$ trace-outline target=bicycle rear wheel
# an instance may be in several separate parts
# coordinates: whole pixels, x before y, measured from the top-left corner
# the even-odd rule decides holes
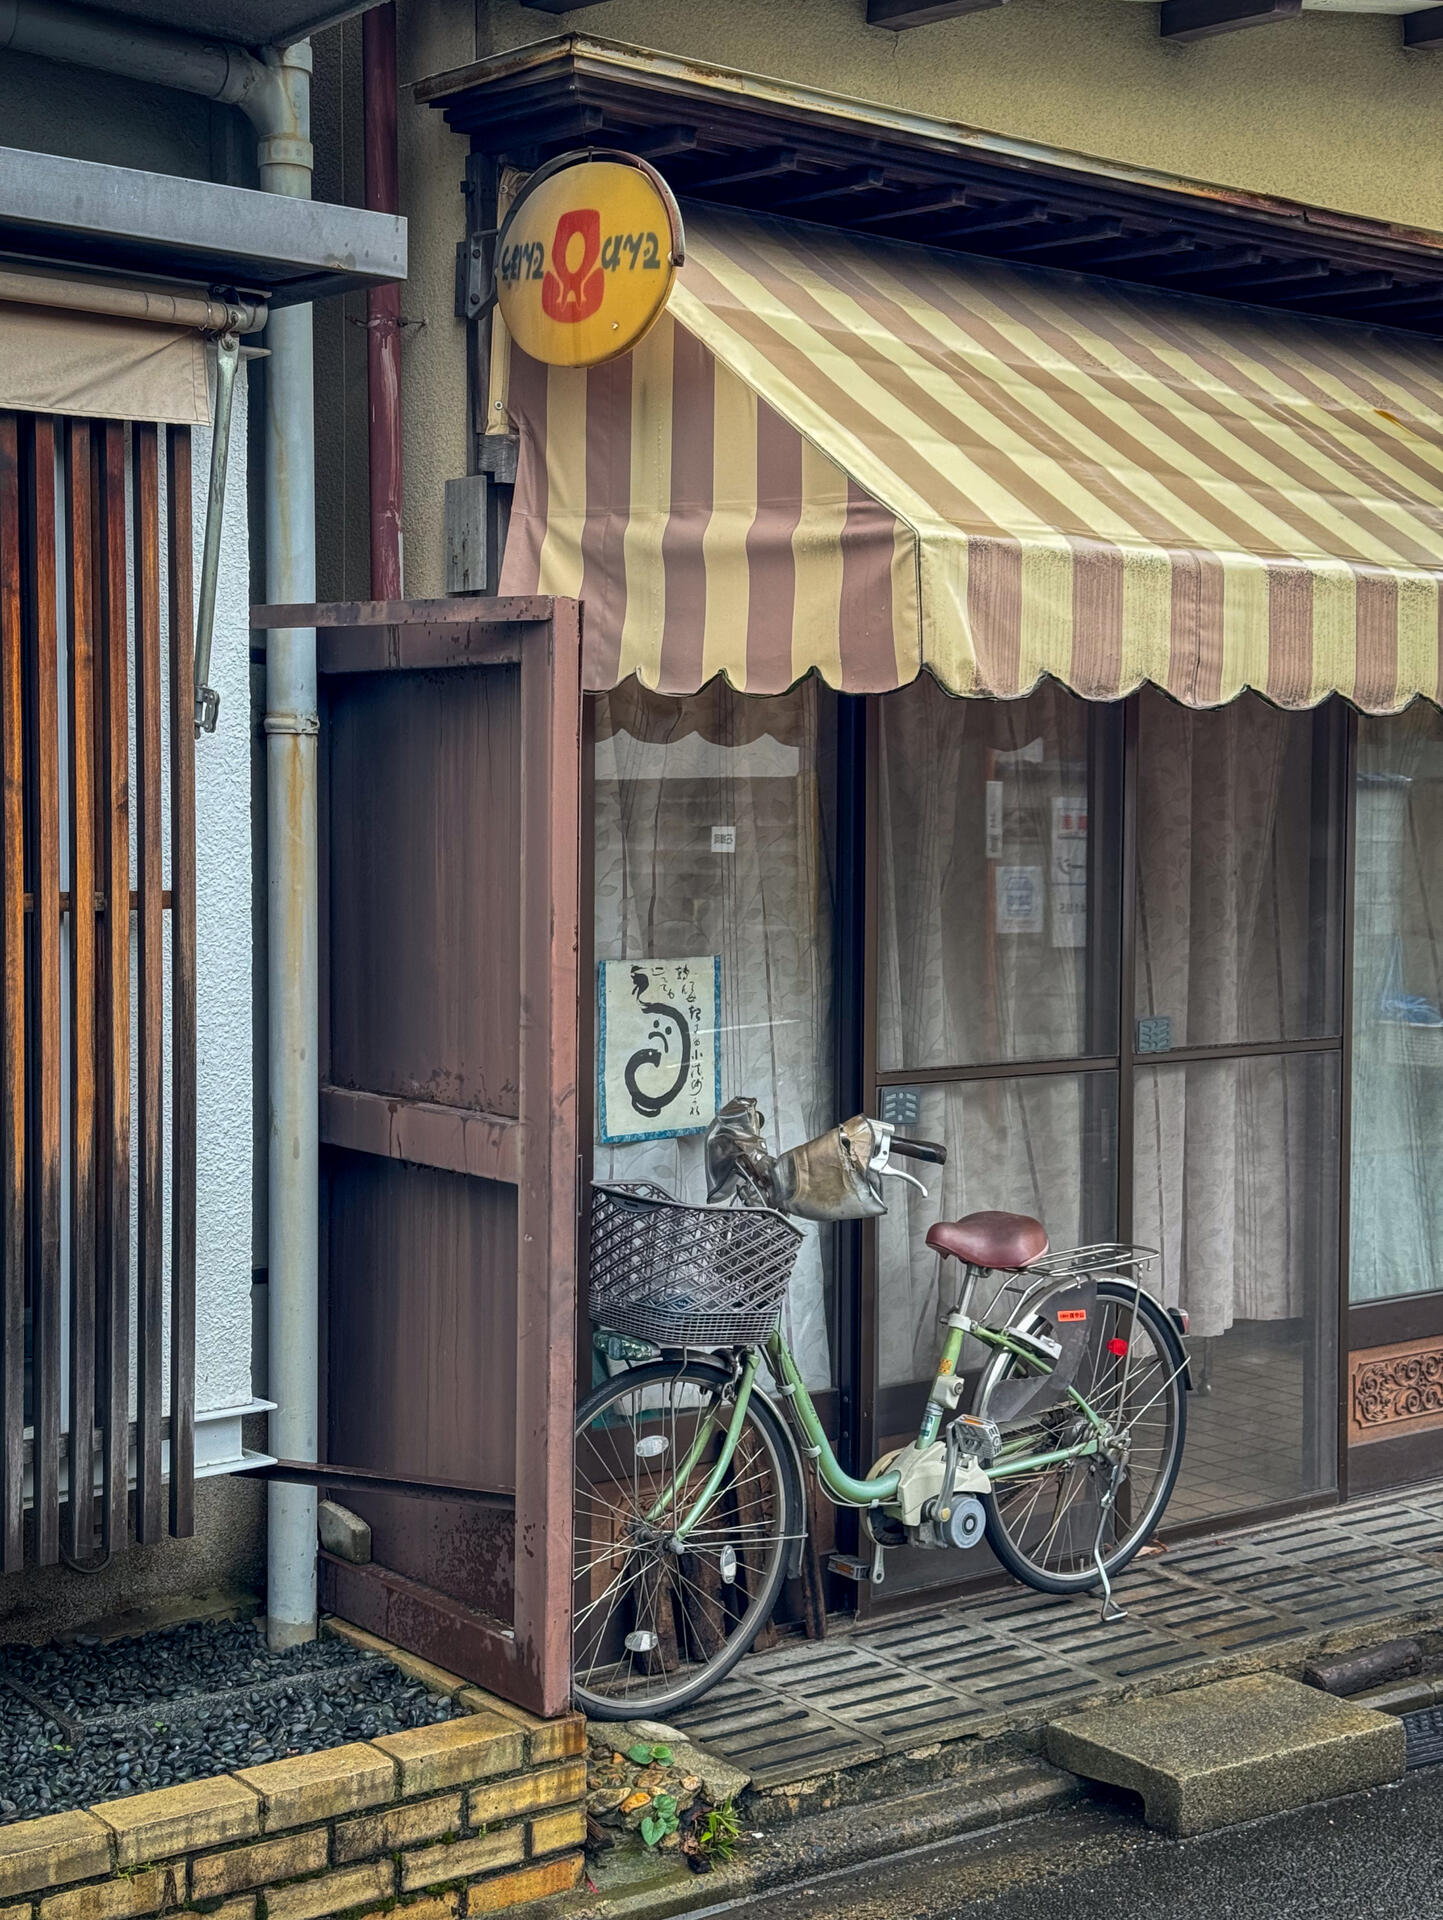
[[[717,1496],[679,1548],[673,1532],[695,1504],[717,1460],[736,1406],[731,1371],[704,1360],[653,1362],[620,1374],[591,1392],[578,1411],[575,1439],[573,1693],[577,1705],[595,1719],[658,1717],[696,1701],[737,1664],[769,1617],[786,1574],[791,1543],[803,1532],[805,1508],[794,1453],[773,1406],[754,1388],[728,1471]]]
[[[1113,1475],[1110,1461],[1090,1455],[998,1480],[983,1498],[988,1543],[1009,1572],[1033,1588],[1050,1593],[1086,1592],[1098,1584],[1094,1552],[1101,1523],[1101,1557],[1110,1577],[1133,1559],[1159,1524],[1180,1470],[1186,1426],[1185,1357],[1174,1323],[1152,1297],[1123,1280],[1097,1282],[1097,1310],[1073,1384],[1116,1433],[1130,1440],[1114,1503],[1104,1512],[1103,1499]],[[1023,1441],[1029,1454],[1056,1452],[1086,1437],[1089,1424],[1071,1400],[1061,1396],[1003,1430],[1007,1442]],[[1017,1361],[999,1354],[979,1382],[975,1411],[985,1416],[988,1401],[1000,1382],[1016,1377]],[[1076,1297],[1066,1279],[1034,1306],[1020,1326],[1050,1336],[1058,1330],[1048,1311],[1060,1296]]]

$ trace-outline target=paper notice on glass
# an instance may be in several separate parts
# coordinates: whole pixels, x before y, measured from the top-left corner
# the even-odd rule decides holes
[[[996,928],[999,933],[1013,935],[1042,933],[1045,893],[1043,869],[1039,866],[1021,866],[1001,865],[996,870]]]
[[[1052,802],[1051,846],[1051,945],[1059,948],[1084,946],[1086,937],[1086,882],[1088,815],[1086,795],[1055,796]]]
[[[1003,850],[1003,781],[990,779],[985,784],[985,857],[990,861],[1000,860]]]
[[[609,1144],[679,1136],[704,1131],[720,1104],[721,960],[714,955],[680,959],[609,960],[598,963],[598,1115],[600,1140]]]

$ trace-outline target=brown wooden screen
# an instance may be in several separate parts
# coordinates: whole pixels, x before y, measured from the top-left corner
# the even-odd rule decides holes
[[[569,1701],[571,1429],[575,1346],[577,983],[579,908],[580,651],[577,603],[568,600],[458,600],[255,610],[256,626],[317,627],[321,681],[322,1249],[326,1334],[323,1484],[366,1516],[374,1537],[370,1566],[321,1557],[321,1604],[538,1712],[558,1713]]]
[[[121,1550],[132,1537],[128,1492],[134,1400],[135,1541],[193,1532],[196,1034],[190,430],[0,412],[0,710],[3,1014],[0,1024],[0,1285],[4,1285],[0,1368],[0,1571]],[[170,1247],[164,1244],[166,971],[170,971]],[[168,1422],[169,1500],[162,1472]]]

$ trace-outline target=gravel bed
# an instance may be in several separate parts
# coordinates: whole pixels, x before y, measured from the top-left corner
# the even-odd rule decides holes
[[[329,1638],[274,1654],[251,1623],[203,1623],[109,1643],[6,1648],[0,1654],[0,1825],[451,1718],[455,1710],[449,1700],[429,1694],[385,1659]]]

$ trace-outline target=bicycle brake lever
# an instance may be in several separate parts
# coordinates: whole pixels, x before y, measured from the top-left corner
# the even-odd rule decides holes
[[[887,1177],[899,1179],[913,1185],[924,1197],[928,1197],[928,1190],[917,1177],[897,1167],[888,1165],[873,1168],[879,1177]]]

